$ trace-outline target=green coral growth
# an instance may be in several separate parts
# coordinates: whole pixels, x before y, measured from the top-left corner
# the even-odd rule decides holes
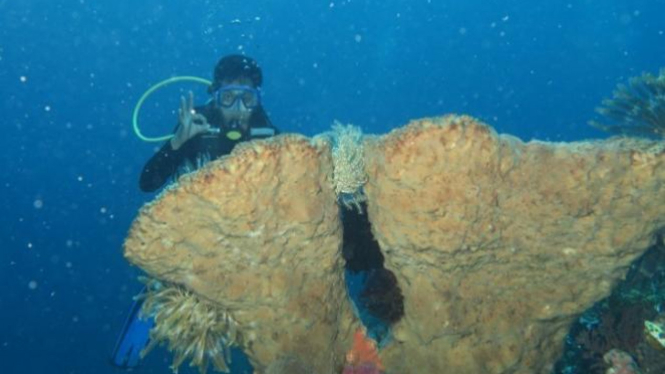
[[[665,68],[661,68],[658,77],[648,73],[630,79],[627,85],[619,84],[613,93],[613,98],[603,100],[602,106],[595,110],[608,120],[611,124],[602,124],[591,120],[590,125],[606,131],[630,135],[655,136],[665,137]]]
[[[645,327],[645,331],[648,335],[649,339],[653,339],[654,343],[660,349],[665,349],[665,324],[654,322],[648,321],[644,322]]]

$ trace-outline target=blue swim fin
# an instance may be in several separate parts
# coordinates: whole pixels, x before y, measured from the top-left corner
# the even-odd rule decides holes
[[[154,319],[151,317],[144,319],[140,317],[140,313],[143,303],[143,299],[138,299],[133,304],[114,349],[111,358],[113,365],[122,368],[132,368],[137,366],[141,358],[141,352],[148,344],[150,340],[150,331],[154,325]],[[144,287],[141,293],[146,292]]]

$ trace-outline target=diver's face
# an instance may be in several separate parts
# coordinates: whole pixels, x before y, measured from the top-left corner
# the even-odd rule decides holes
[[[225,123],[232,127],[238,127],[245,130],[249,127],[249,119],[254,109],[246,107],[244,100],[241,99],[242,92],[233,90],[222,94],[228,96],[230,105],[222,105],[218,103],[217,107],[221,110]],[[222,90],[226,87],[231,86],[244,86],[253,87],[251,79],[246,78],[227,81],[223,81],[220,90]]]

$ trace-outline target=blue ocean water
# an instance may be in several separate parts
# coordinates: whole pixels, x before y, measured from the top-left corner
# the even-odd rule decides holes
[[[257,59],[264,70],[264,103],[273,122],[284,131],[311,135],[327,130],[335,119],[361,126],[366,133],[386,133],[411,119],[454,112],[475,115],[498,130],[521,138],[566,141],[607,136],[586,124],[603,98],[609,97],[616,84],[645,71],[655,72],[665,64],[665,2],[658,0],[559,1],[415,0],[204,1],[0,0],[0,146],[2,169],[0,185],[0,373],[113,373],[108,358],[133,296],[142,288],[136,279],[140,272],[125,262],[120,247],[138,208],[154,196],[138,191],[138,175],[156,146],[136,140],[131,130],[131,112],[137,99],[150,85],[173,75],[194,75],[209,78],[216,61],[227,53],[245,53]],[[204,88],[185,84],[166,88],[151,98],[140,118],[146,132],[156,135],[170,132],[175,124],[178,97],[191,88],[202,101],[205,97]],[[151,354],[137,373],[165,373],[171,358],[162,350]]]

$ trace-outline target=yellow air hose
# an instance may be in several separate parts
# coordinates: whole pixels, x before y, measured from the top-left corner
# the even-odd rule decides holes
[[[203,78],[192,76],[176,76],[164,80],[150,87],[139,99],[133,111],[132,119],[133,129],[137,137],[142,140],[148,142],[160,142],[168,140],[172,138],[173,134],[156,137],[147,137],[141,133],[138,123],[138,118],[142,105],[149,96],[157,90],[167,85],[178,82],[189,81],[204,84],[210,86],[212,82]]]

